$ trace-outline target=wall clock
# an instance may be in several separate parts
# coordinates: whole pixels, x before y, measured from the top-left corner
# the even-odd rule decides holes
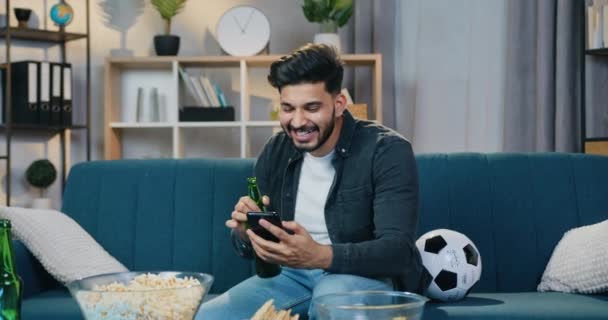
[[[256,8],[251,6],[238,6],[232,8],[225,12],[219,20],[216,29],[216,37],[222,49],[227,53],[234,56],[249,56],[257,54],[263,50],[267,45],[270,39],[270,24],[268,19],[263,12]]]

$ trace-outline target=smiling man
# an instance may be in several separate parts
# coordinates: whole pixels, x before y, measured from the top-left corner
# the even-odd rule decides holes
[[[421,293],[430,279],[422,265],[415,243],[418,207],[418,184],[415,160],[410,143],[394,131],[372,122],[355,119],[346,109],[346,99],[341,93],[343,64],[332,48],[324,45],[307,45],[273,63],[268,78],[270,84],[279,90],[281,105],[279,116],[283,131],[270,139],[258,159],[255,172],[267,209],[279,213],[286,231],[262,220],[260,224],[280,239],[278,243],[265,240],[245,228],[246,212],[261,210],[248,196],[240,199],[226,224],[231,229],[234,247],[242,257],[251,258],[254,252],[263,260],[282,265],[282,272],[276,277],[265,279],[253,276],[202,306],[199,316],[208,319],[248,319],[267,299],[273,299],[278,309],[291,309],[303,316],[314,318],[311,300],[320,295],[358,290],[402,290]]]

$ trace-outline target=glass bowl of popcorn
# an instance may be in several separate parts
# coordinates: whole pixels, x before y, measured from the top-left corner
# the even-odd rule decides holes
[[[109,319],[163,319],[192,320],[213,283],[214,277],[208,274],[189,272],[120,272],[89,277],[74,281],[67,285],[72,295],[77,301],[86,320]]]

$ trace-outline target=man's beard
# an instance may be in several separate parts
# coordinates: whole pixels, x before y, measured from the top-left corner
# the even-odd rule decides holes
[[[326,130],[322,133],[318,125],[314,124],[299,128],[295,128],[288,124],[286,128],[283,125],[283,130],[290,136],[295,147],[298,151],[303,152],[313,152],[317,150],[323,146],[327,141],[333,132],[335,128],[335,121],[336,123],[335,114],[335,108],[334,106],[331,119],[327,125]],[[318,144],[308,147],[301,147],[297,145],[292,136],[297,129],[313,129],[319,132]]]

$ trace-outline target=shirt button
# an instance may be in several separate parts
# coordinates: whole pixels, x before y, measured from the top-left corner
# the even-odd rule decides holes
[[[288,197],[291,197],[291,193],[287,192],[289,193],[286,193],[287,198]]]
[[[342,153],[345,153],[346,151],[343,147],[341,150]]]

